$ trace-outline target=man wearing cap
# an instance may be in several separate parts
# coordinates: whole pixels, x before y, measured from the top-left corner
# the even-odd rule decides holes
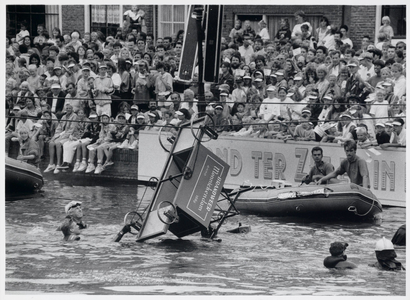
[[[317,182],[317,184],[321,184],[327,180],[335,178],[339,175],[347,174],[351,182],[361,186],[367,189],[370,189],[370,185],[369,174],[366,161],[356,155],[357,146],[355,141],[349,140],[344,143],[344,149],[347,158],[342,161],[340,165],[336,170],[329,174],[321,178]]]
[[[190,113],[192,116],[194,113],[198,113],[198,108],[197,104],[198,100],[194,98],[195,94],[193,90],[188,88],[189,89],[184,90],[183,97],[184,97],[182,102],[180,106],[180,108],[186,108]]]
[[[259,116],[263,118],[266,122],[268,122],[273,119],[280,115],[280,103],[279,105],[280,100],[277,97],[276,89],[274,86],[270,85],[266,90],[268,97],[263,100],[260,106],[259,111]]]
[[[405,147],[406,145],[406,130],[403,126],[405,121],[401,118],[397,118],[391,123],[393,124],[394,132],[397,137],[397,141],[392,143],[386,143],[381,145],[380,147],[384,149],[384,148],[391,147]]]
[[[363,59],[361,61],[361,65],[358,71],[358,75],[362,78],[363,81],[367,81],[372,77],[376,75],[373,64],[373,54],[369,52],[365,52],[363,55]]]
[[[224,106],[220,104],[216,104],[212,118],[214,122],[215,126],[215,130],[219,135],[223,132],[231,131],[230,130],[231,126],[230,122],[228,118],[224,116],[223,112],[224,110]]]
[[[354,140],[353,132],[355,131],[356,126],[352,119],[353,119],[351,115],[348,113],[342,113],[340,116],[342,127],[342,136],[339,136],[335,137],[334,142],[343,143],[349,140]]]
[[[320,124],[323,124],[324,120],[325,122],[329,113],[332,109],[333,98],[329,95],[325,95],[323,98],[324,106],[323,104],[322,109],[318,117],[318,120]]]
[[[390,137],[389,135],[385,130],[386,125],[381,122],[377,122],[375,126],[376,136],[377,144],[380,145],[389,143],[390,139]]]
[[[112,79],[107,76],[107,72],[108,68],[104,62],[99,65],[99,74],[94,82],[94,100],[96,105],[96,109],[97,115],[101,116],[103,112],[104,113],[111,117],[111,102],[112,104],[111,95],[114,90]]]
[[[350,77],[348,79],[346,83],[345,93],[345,97],[347,98],[352,95],[354,95],[358,96],[362,93],[364,86],[364,81],[360,75],[358,73],[359,67],[359,63],[357,59],[351,59],[347,65],[348,68],[350,73]]]
[[[51,90],[47,95],[47,104],[49,104],[52,113],[56,114],[57,118],[61,120],[63,108],[64,110],[65,98],[66,94],[61,90],[61,88],[60,84],[56,83],[55,83],[51,85]]]

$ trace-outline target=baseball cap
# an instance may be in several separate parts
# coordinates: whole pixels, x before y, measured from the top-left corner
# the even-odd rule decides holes
[[[257,82],[261,82],[264,80],[261,78],[257,78],[253,81]]]
[[[215,107],[215,109],[219,108],[223,109],[223,106],[221,104],[217,104]]]
[[[76,201],[72,201],[66,205],[65,208],[65,213],[67,214],[70,209],[74,207],[81,206],[81,203],[83,202]]]
[[[275,91],[276,90],[275,86],[271,85],[267,88],[267,91]]]
[[[378,126],[385,128],[385,124],[381,123],[377,123],[375,124],[376,128]]]
[[[109,116],[107,113],[103,113],[102,112],[101,117],[106,116],[109,118],[110,118],[110,114]]]
[[[137,116],[137,119],[141,119],[139,118],[145,119],[145,116],[141,113],[140,112]]]
[[[385,126],[393,127],[393,124],[389,122],[384,123]]]
[[[82,69],[82,71],[90,71],[90,68],[86,66],[85,65]]]
[[[56,83],[54,83],[51,85],[51,89],[56,88],[60,89],[61,88],[60,84]]]
[[[91,113],[88,118],[90,119],[93,118],[98,118],[98,115],[95,113]]]
[[[56,66],[55,65],[53,69],[55,70],[58,69],[62,69],[62,67],[58,65],[57,65]]]
[[[228,96],[228,93],[225,91],[221,91],[220,96]]]
[[[243,79],[251,79],[251,76],[247,75],[243,76]]]
[[[184,115],[184,113],[180,111],[176,111],[175,113],[180,116]]]
[[[108,68],[106,64],[105,63],[101,63],[98,67],[99,68]]]
[[[13,107],[13,110],[19,110],[20,111],[21,110],[20,106],[16,105]]]
[[[131,109],[139,110],[139,107],[136,105],[132,105],[130,109],[133,110]]]
[[[311,114],[311,111],[308,109],[304,109],[300,112],[303,114],[303,113],[307,113]]]

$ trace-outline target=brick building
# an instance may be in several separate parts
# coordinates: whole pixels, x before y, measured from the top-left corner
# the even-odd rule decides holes
[[[325,16],[334,24],[338,26],[345,24],[349,26],[350,36],[356,48],[360,46],[360,42],[363,35],[368,35],[375,41],[380,24],[382,16],[388,15],[391,19],[395,34],[395,41],[406,39],[406,5],[353,6],[345,5],[308,5],[224,5],[223,36],[227,37],[234,24],[235,19],[248,20],[252,22],[254,29],[257,29],[257,22],[263,19],[267,22],[269,31],[272,37],[277,31],[279,19],[285,17],[289,19],[292,28],[294,24],[294,12],[301,9],[306,13],[307,19],[315,29],[318,25],[320,17]],[[12,37],[19,31],[18,23],[25,20],[29,23],[29,30],[35,37],[37,24],[44,23],[50,33],[54,27],[59,27],[64,34],[76,29],[82,34],[96,30],[100,30],[106,35],[114,35],[117,27],[121,26],[124,12],[132,7],[129,5],[7,5],[7,36]],[[171,36],[184,27],[184,23],[189,7],[182,5],[139,5],[146,13],[145,21],[147,28],[147,33],[153,33],[155,37]]]

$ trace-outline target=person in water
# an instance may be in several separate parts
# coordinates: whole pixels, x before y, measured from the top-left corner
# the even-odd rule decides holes
[[[401,270],[405,270],[401,263],[395,259],[397,256],[392,242],[383,237],[383,238],[379,240],[376,244],[375,251],[377,262],[368,266],[370,266],[378,268],[380,270],[394,271]]]
[[[392,241],[393,244],[399,246],[406,246],[406,226],[405,224],[400,227],[399,228],[394,235],[391,241]]]
[[[323,160],[323,149],[320,147],[315,146],[317,147],[313,147],[311,151],[314,162],[315,163],[308,174],[303,178],[302,182],[308,184],[312,182],[315,182],[321,178],[333,172],[334,171],[334,167],[331,163],[325,162]],[[328,181],[324,181],[323,184],[325,184],[329,183]],[[331,178],[329,181],[332,180]]]
[[[63,222],[58,228],[57,231],[62,231],[64,235],[64,241],[80,240],[80,230],[88,228],[88,224],[87,224],[82,220],[83,214],[81,206],[81,202],[77,201],[72,201],[65,206],[66,217]]]
[[[347,255],[344,253],[348,245],[347,243],[335,242],[330,245],[329,252],[332,254],[324,259],[324,265],[326,268],[347,269],[353,269],[358,267],[356,265],[352,263],[347,261]]]

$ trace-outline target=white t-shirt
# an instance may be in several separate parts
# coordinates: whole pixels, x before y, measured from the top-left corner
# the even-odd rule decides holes
[[[371,105],[370,112],[368,112],[376,117],[374,118],[387,118],[388,116],[388,112],[389,104],[387,100],[383,100],[385,101],[379,102],[377,101]],[[376,120],[376,122],[384,122],[388,119],[379,119],[381,120]]]
[[[280,102],[280,100],[276,98],[271,99],[269,98],[265,98],[262,102],[260,106],[259,115],[263,114],[263,119],[266,121],[270,120],[272,116],[272,115],[277,116],[281,115],[280,114],[280,104],[275,104]],[[272,103],[275,102],[277,103]]]

